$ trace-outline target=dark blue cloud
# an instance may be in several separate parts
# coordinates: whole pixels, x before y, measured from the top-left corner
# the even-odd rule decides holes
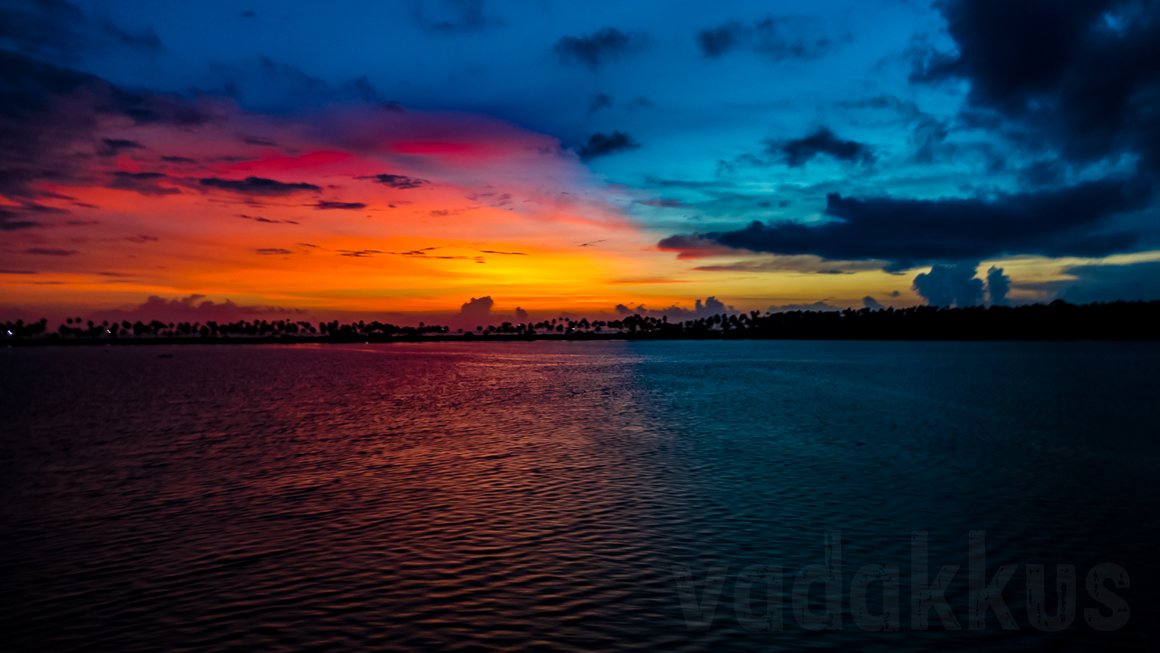
[[[0,3],[0,43],[20,53],[61,63],[70,63],[82,60],[86,55],[109,50],[121,50],[140,55],[156,54],[164,47],[153,29],[137,31],[123,29],[106,18],[91,15],[67,0],[36,0]]]
[[[998,195],[992,198],[922,200],[887,198],[849,198],[830,193],[825,212],[832,220],[809,224],[790,222],[769,223],[755,222],[739,230],[670,237],[659,242],[662,248],[679,250],[703,242],[737,249],[786,255],[811,254],[833,260],[882,260],[893,270],[938,261],[978,260],[1013,254],[1099,256],[1130,250],[1140,241],[1147,227],[1132,228],[1113,225],[1112,217],[1145,207],[1151,198],[1149,186],[1122,180],[1103,180],[1053,190]]]
[[[1075,280],[1055,284],[1061,298],[1076,304],[1101,301],[1130,300],[1160,300],[1160,261],[1148,261],[1139,263],[1118,265],[1108,264],[1096,264],[1073,266],[1066,268],[1063,272],[1076,278]]]
[[[646,37],[638,34],[629,34],[615,28],[607,27],[586,36],[566,36],[559,38],[552,49],[561,63],[584,65],[596,69],[611,61],[619,59],[628,54],[641,50],[647,43]]]
[[[856,163],[866,165],[874,162],[874,155],[870,148],[863,143],[839,138],[828,128],[822,127],[804,137],[783,142],[769,142],[766,149],[769,153],[782,157],[790,167],[801,167],[816,156],[824,155],[840,161]]]
[[[1138,155],[1142,166],[1154,172],[1160,170],[1160,113],[1154,109],[1160,93],[1160,61],[1155,44],[1160,42],[1160,4],[1147,0],[948,0],[938,4],[956,47],[957,53],[924,52],[917,61],[912,78],[919,83],[959,78],[970,82],[969,99],[973,108],[996,113],[1043,139],[1040,146],[1057,150],[1075,162],[1088,163],[1129,153]]]
[[[1004,269],[996,266],[992,266],[987,270],[986,277],[986,282],[989,299],[992,305],[1001,306],[1007,304],[1007,296],[1010,289],[1011,282],[1009,277],[1005,273]]]
[[[913,282],[913,289],[931,305],[945,307],[965,307],[983,304],[984,282],[976,277],[977,263],[962,262],[958,263],[932,266],[929,272],[917,274]]]
[[[429,32],[452,34],[481,31],[493,27],[502,26],[505,22],[488,14],[484,0],[438,0],[426,2],[421,0],[414,3],[413,14],[418,25]]]
[[[582,160],[588,160],[617,153],[636,149],[640,147],[628,134],[618,131],[614,131],[608,134],[600,133],[591,135],[586,143],[578,149],[578,154]]]
[[[707,58],[717,58],[736,50],[752,51],[776,60],[789,59],[811,59],[822,55],[833,46],[833,41],[820,33],[816,22],[797,16],[768,16],[752,22],[732,21],[698,32],[696,40],[703,56]]]

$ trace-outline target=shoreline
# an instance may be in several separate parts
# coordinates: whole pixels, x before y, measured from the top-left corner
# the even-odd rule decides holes
[[[547,341],[570,342],[610,341],[648,342],[671,341],[852,341],[907,342],[1159,342],[1160,334],[1151,337],[1140,335],[1117,337],[1102,335],[1079,336],[1062,334],[1055,336],[1046,335],[1032,336],[979,334],[974,336],[933,334],[928,336],[867,334],[863,336],[814,334],[759,335],[755,334],[679,335],[606,334],[542,335],[529,336],[511,335],[464,335],[452,334],[443,336],[361,337],[357,338],[260,336],[252,337],[185,337],[99,338],[92,339],[55,337],[8,339],[2,343],[8,348],[126,346],[202,345],[221,346],[256,345],[338,345],[361,344],[472,343],[509,343]]]

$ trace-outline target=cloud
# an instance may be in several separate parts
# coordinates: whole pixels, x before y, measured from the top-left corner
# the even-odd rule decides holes
[[[863,307],[872,310],[879,310],[885,307],[873,297],[868,295],[863,298]]]
[[[723,303],[714,296],[709,296],[703,301],[697,298],[692,309],[685,308],[675,305],[658,309],[650,309],[641,304],[634,307],[623,304],[616,305],[614,310],[618,315],[626,316],[635,314],[660,318],[665,317],[675,320],[694,319],[713,316],[713,315],[738,313],[736,309]]]
[[[366,208],[367,204],[359,202],[326,201],[318,201],[314,206],[315,210],[357,210]]]
[[[741,50],[755,52],[774,60],[801,59],[814,59],[827,52],[833,45],[832,41],[819,33],[817,22],[803,17],[787,16],[769,16],[751,23],[732,21],[698,32],[696,39],[703,56],[707,58],[719,58],[731,52]]]
[[[292,220],[287,220],[271,219],[261,216],[257,216],[246,214],[237,214],[237,217],[255,222],[267,224],[287,224],[296,225],[300,222]]]
[[[265,56],[239,60],[229,64],[215,63],[210,66],[217,85],[209,92],[232,98],[245,109],[265,113],[282,113],[301,112],[309,108],[323,109],[338,104],[362,103],[393,112],[402,111],[398,104],[384,97],[366,76],[330,81],[314,76],[291,64]],[[274,144],[269,139],[249,137],[246,141],[252,144]]]
[[[633,203],[658,208],[684,208],[685,204],[681,200],[664,198],[655,198],[653,199],[637,200]]]
[[[9,2],[0,7],[0,42],[22,54],[64,62],[78,61],[91,54],[119,50],[148,55],[160,52],[164,48],[152,28],[135,32],[121,28],[104,17],[91,16],[67,0],[39,0],[34,2]]]
[[[425,179],[422,179],[399,174],[384,173],[375,175],[359,177],[359,179],[369,179],[390,187],[403,190],[408,189],[414,189],[431,183]]]
[[[986,277],[986,283],[989,300],[991,305],[996,306],[1002,306],[1007,304],[1007,296],[1010,289],[1011,281],[1002,268],[996,266],[992,266],[987,270]]]
[[[304,192],[321,192],[321,188],[317,185],[305,182],[283,182],[271,179],[251,176],[241,180],[222,179],[217,177],[200,179],[199,184],[204,187],[219,189],[242,194],[262,196],[282,196]]]
[[[36,221],[23,219],[23,212],[0,208],[0,231],[15,231],[25,229],[41,227],[41,223]]]
[[[106,187],[117,189],[133,191],[146,196],[162,196],[181,193],[180,189],[158,185],[160,181],[168,179],[166,174],[158,172],[127,172],[118,170],[112,173],[112,180]]]
[[[99,152],[103,156],[115,156],[121,154],[124,150],[144,149],[143,145],[137,141],[126,139],[120,139],[104,138],[102,141],[102,147]]]
[[[146,301],[135,308],[99,311],[94,314],[94,319],[115,321],[158,320],[169,322],[187,321],[204,323],[208,321],[225,322],[258,319],[305,319],[308,315],[304,310],[273,306],[253,305],[255,306],[239,305],[228,299],[218,302],[207,299],[205,295],[194,294],[181,298],[169,299],[159,296],[149,296]]]
[[[633,150],[641,147],[628,134],[618,131],[614,131],[609,134],[597,133],[590,136],[587,142],[577,151],[581,160],[588,160],[621,152]]]
[[[1059,189],[997,195],[990,198],[952,198],[928,200],[883,198],[847,198],[837,194],[828,194],[825,212],[831,220],[806,224],[795,222],[760,223],[756,221],[739,230],[668,237],[659,242],[659,248],[695,253],[698,247],[720,245],[736,249],[787,255],[812,254],[831,260],[879,260],[889,262],[888,269],[901,269],[935,261],[978,260],[1012,254],[1100,256],[1132,249],[1142,238],[1148,226],[1114,225],[1116,215],[1145,207],[1151,194],[1148,186],[1117,180],[1102,180]]]
[[[478,298],[473,297],[467,302],[462,305],[458,315],[460,321],[473,322],[479,324],[487,324],[491,318],[494,301],[490,296],[485,296]]]
[[[912,158],[916,163],[930,163],[941,155],[950,155],[960,149],[946,142],[951,130],[948,121],[937,118],[921,110],[916,103],[889,95],[881,95],[861,100],[842,102],[843,107],[890,110],[896,113],[905,123],[910,130],[909,141],[913,149]]]
[[[869,165],[874,162],[874,156],[869,147],[862,143],[837,137],[829,128],[822,127],[804,137],[781,142],[768,142],[767,151],[772,154],[781,156],[790,167],[800,167],[817,156],[824,155],[840,161]]]
[[[288,255],[293,253],[293,251],[285,248],[261,248],[254,250],[257,254],[264,255]]]
[[[504,25],[503,21],[487,15],[484,0],[438,0],[434,2],[420,0],[413,4],[413,15],[419,27],[432,32],[449,34],[481,31],[491,27]]]
[[[599,93],[594,95],[589,105],[588,111],[589,115],[594,114],[605,109],[611,108],[613,104],[612,98],[608,95],[604,93]]]
[[[958,263],[933,265],[929,272],[918,274],[913,281],[913,290],[921,296],[931,305],[945,307],[955,306],[959,307],[976,306],[983,303],[984,282],[976,277],[977,263],[962,262]]]
[[[205,104],[169,95],[122,90],[95,76],[50,64],[0,49],[0,142],[5,144],[0,150],[0,194],[10,199],[40,197],[39,185],[46,183],[65,184],[83,180],[87,162],[107,151],[108,145],[95,136],[104,124],[115,124],[119,127],[167,125],[182,128],[194,128],[217,120],[217,114]],[[123,146],[127,139],[109,139]]]
[[[912,81],[937,82],[953,78],[970,82],[969,101],[973,109],[999,114],[1036,136],[1036,142],[1056,150],[1073,162],[1087,163],[1116,158],[1127,151],[1139,156],[1142,169],[1160,173],[1160,113],[1154,109],[1160,93],[1160,63],[1154,45],[1160,41],[1160,5],[1149,0],[1071,0],[1024,2],[949,0],[938,4],[956,48],[953,53],[929,51],[917,53]]]
[[[842,310],[840,307],[834,306],[824,301],[817,301],[812,303],[789,304],[781,305],[773,305],[768,308],[768,312],[773,313],[798,312],[804,311],[821,312],[833,312]]]
[[[1121,265],[1107,264],[1093,264],[1073,266],[1064,269],[1065,274],[1075,277],[1075,281],[1068,281],[1057,284],[1059,297],[1071,303],[1084,303],[1123,300],[1160,300],[1160,261],[1148,261],[1138,263]]]
[[[521,256],[526,256],[527,254],[523,252],[513,251],[482,250],[478,250],[482,253],[496,255]]]
[[[25,255],[26,254],[45,256],[62,257],[72,256],[78,254],[79,252],[75,250],[52,248],[35,247],[24,250]]]
[[[714,272],[789,272],[832,275],[851,274],[856,271],[876,269],[881,266],[878,262],[862,261],[828,261],[812,255],[799,255],[795,256],[775,256],[759,259],[750,259],[731,262],[696,266],[694,270]],[[685,254],[683,258],[692,259],[704,257],[703,253],[694,252]],[[735,255],[736,251],[727,250],[723,251],[713,250],[713,255],[725,254]]]
[[[647,40],[643,35],[629,34],[614,28],[606,27],[589,35],[580,37],[566,36],[559,38],[552,49],[561,63],[585,65],[594,70],[606,63],[642,49],[647,44]]]

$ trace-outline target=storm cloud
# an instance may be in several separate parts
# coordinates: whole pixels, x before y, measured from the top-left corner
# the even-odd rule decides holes
[[[1130,152],[1140,156],[1140,165],[1154,173],[1160,171],[1160,113],[1154,109],[1160,93],[1160,63],[1155,44],[1160,42],[1160,22],[1156,3],[1145,0],[1035,0],[1015,3],[1002,0],[948,0],[937,5],[946,21],[948,32],[955,42],[956,52],[923,51],[916,57],[912,79],[921,83],[957,79],[970,81],[969,103],[977,110],[993,112],[1015,122],[1076,163],[1088,163]]]

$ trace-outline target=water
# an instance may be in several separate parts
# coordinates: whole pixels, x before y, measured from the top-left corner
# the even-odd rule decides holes
[[[294,650],[328,648],[396,650],[729,650],[821,648],[1086,649],[1147,644],[1159,601],[1157,443],[1160,345],[1127,343],[540,342],[340,346],[203,346],[0,350],[0,568],[4,650]],[[1002,594],[1016,628],[1005,631],[994,611],[981,629],[971,629],[967,562],[970,531],[983,533],[987,583],[1002,564],[1018,565]],[[916,530],[925,533],[930,578],[944,565],[960,566],[945,594],[959,630],[947,630],[933,609],[926,629],[911,616]],[[1028,608],[1026,570],[1046,565],[1048,613],[1056,611],[1055,564],[1075,565],[1074,622],[1060,632],[1042,632]],[[1085,585],[1089,571],[1112,562],[1128,575],[1128,588],[1100,579],[1130,610],[1126,626]],[[841,605],[827,614],[824,582],[795,588],[795,580],[826,564],[827,540]],[[867,564],[897,567],[895,591],[879,577],[858,600],[852,579]],[[866,619],[894,605],[898,632],[867,632]],[[1102,616],[1107,633],[1085,621],[1085,609]],[[806,609],[837,630],[813,630]]]

